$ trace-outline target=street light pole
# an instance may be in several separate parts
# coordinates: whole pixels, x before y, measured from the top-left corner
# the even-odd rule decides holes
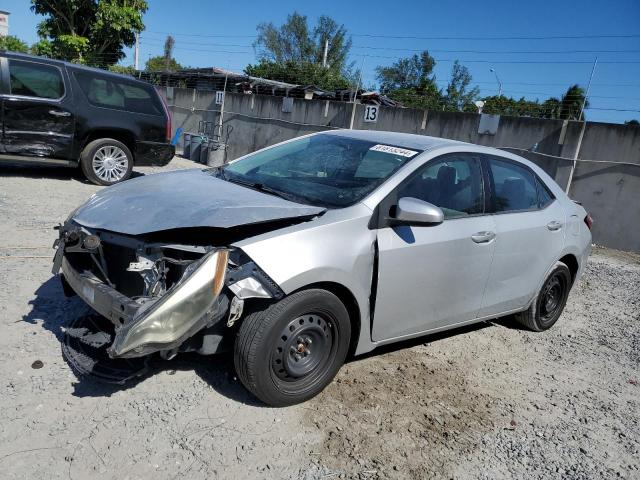
[[[501,82],[495,69],[494,68],[490,68],[490,71],[494,73],[495,76],[498,83],[499,88],[498,93],[498,97],[501,97],[502,95],[502,82]]]

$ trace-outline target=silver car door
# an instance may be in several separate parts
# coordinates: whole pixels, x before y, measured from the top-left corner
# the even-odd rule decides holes
[[[499,157],[487,156],[485,166],[490,175],[496,233],[495,255],[480,316],[497,315],[526,307],[540,287],[546,273],[553,265],[563,248],[566,219],[566,215],[559,201],[555,201],[551,193],[530,169],[517,161]]]
[[[495,242],[495,229],[492,216],[484,214],[485,206],[484,185],[479,155],[470,153],[453,153],[434,158],[409,177],[380,204],[378,216],[393,215],[393,209],[399,198],[408,197],[417,198],[441,207],[445,215],[444,223],[431,226],[383,226],[377,232],[378,264],[373,312],[372,339],[379,341],[411,335],[475,319],[481,306],[483,293],[491,265]]]

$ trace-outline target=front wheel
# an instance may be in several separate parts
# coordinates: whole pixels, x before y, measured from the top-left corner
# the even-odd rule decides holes
[[[562,262],[556,262],[554,267],[547,277],[540,291],[528,309],[515,315],[516,320],[528,329],[539,332],[548,329],[556,323],[563,311],[567,300],[572,283],[572,277],[569,268]]]
[[[108,186],[120,182],[129,178],[132,172],[133,164],[133,156],[127,146],[117,140],[108,138],[104,138],[95,140],[86,145],[81,154],[80,162],[83,172],[89,181],[96,184]]]
[[[244,386],[266,404],[278,407],[300,403],[317,395],[331,382],[346,358],[349,346],[351,331],[348,312],[342,302],[332,293],[319,289],[311,289],[295,293],[262,310],[251,313],[242,323],[235,342],[234,355],[235,369]]]

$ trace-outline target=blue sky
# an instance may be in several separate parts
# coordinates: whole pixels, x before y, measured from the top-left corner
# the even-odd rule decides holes
[[[375,66],[391,64],[398,56],[408,56],[422,49],[428,49],[437,60],[435,72],[439,85],[445,87],[454,60],[458,59],[469,68],[483,95],[497,94],[497,83],[490,67],[495,68],[503,84],[503,94],[534,99],[561,95],[572,82],[586,86],[595,56],[599,60],[590,93],[591,108],[587,113],[588,120],[617,122],[640,117],[640,0],[530,1],[432,1],[394,2],[370,1],[352,2],[330,0],[314,2],[240,2],[193,0],[170,2],[166,0],[149,0],[150,7],[144,18],[146,30],[142,35],[141,64],[150,56],[161,54],[166,34],[172,34],[176,40],[175,56],[181,64],[192,66],[219,66],[241,71],[246,64],[256,61],[252,45],[258,23],[268,20],[280,25],[293,10],[308,16],[312,24],[322,14],[331,16],[344,25],[353,36],[352,60],[359,66],[364,56],[364,84],[375,84]],[[28,0],[3,0],[1,8],[11,12],[10,31],[30,43],[37,40],[36,28],[39,18],[30,12]],[[547,38],[606,35],[637,35],[625,38]],[[131,64],[134,58],[130,52],[122,64]],[[381,36],[432,38],[381,38]],[[512,37],[539,37],[518,39]]]

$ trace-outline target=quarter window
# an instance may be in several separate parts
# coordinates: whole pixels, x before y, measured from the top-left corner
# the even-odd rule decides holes
[[[398,191],[398,198],[407,197],[412,197],[428,202],[441,208],[446,219],[463,217],[475,214],[483,213],[484,197],[481,169],[479,160],[470,155],[450,154],[436,159],[429,162],[403,185]]]
[[[54,66],[18,60],[10,59],[9,64],[10,86],[12,96],[13,95],[50,99],[56,99],[61,98],[64,94],[64,84],[60,70]]]
[[[540,179],[536,177],[538,189],[538,204],[539,208],[543,209],[548,205],[553,202],[554,198],[548,189],[545,185]]]
[[[75,72],[74,75],[88,100],[92,105],[100,107],[116,109],[145,114],[158,115],[162,114],[162,107],[158,104],[158,100],[146,89],[141,86],[135,85],[125,81],[115,80],[110,78],[102,77],[82,72]]]
[[[535,178],[532,172],[525,168],[510,162],[501,160],[494,158],[489,158],[491,174],[493,178],[495,195],[495,212],[506,212],[528,210],[538,208],[538,195]]]

